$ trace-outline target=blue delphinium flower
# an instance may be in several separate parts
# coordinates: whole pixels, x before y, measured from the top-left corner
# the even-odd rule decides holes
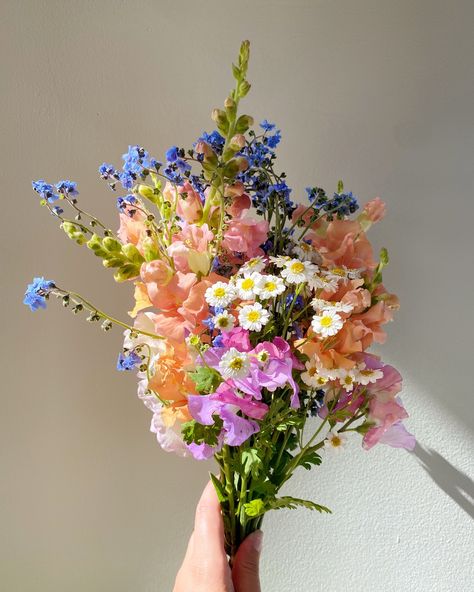
[[[131,194],[124,197],[118,197],[116,202],[117,208],[120,211],[127,214],[130,218],[137,212],[136,208],[129,208],[126,206],[132,206],[138,202],[135,196]]]
[[[313,205],[315,210],[321,212],[321,214],[326,213],[327,220],[331,220],[335,217],[341,219],[353,213],[359,209],[357,198],[352,192],[342,193],[334,193],[333,198],[328,198],[325,191],[321,188],[316,187],[310,188],[310,187],[306,189],[309,200]]]
[[[178,158],[178,147],[176,146],[171,146],[166,153],[166,160],[169,162],[175,162]]]
[[[290,307],[294,300],[294,304],[293,306],[295,310],[298,310],[302,308],[303,304],[303,299],[301,295],[296,296],[296,299],[294,294],[289,294],[286,298],[286,307]]]
[[[141,365],[142,359],[136,352],[132,351],[125,353],[121,352],[118,357],[117,366],[117,370],[122,371],[130,371],[137,367]]]
[[[223,347],[223,338],[222,334],[218,334],[212,341],[212,345],[215,347]]]
[[[111,179],[116,180],[118,175],[116,170],[114,166],[108,163],[103,163],[99,168],[98,170],[100,175],[103,179],[107,180]]]
[[[184,177],[188,177],[190,175],[191,167],[184,159],[184,150],[181,150],[176,147],[171,147],[166,154],[168,160],[165,167],[163,171],[164,176],[177,185],[181,185],[184,181]],[[169,160],[167,156],[171,156],[173,160]]]
[[[58,193],[63,195],[66,197],[70,197],[75,198],[79,193],[77,190],[77,184],[69,180],[62,180],[57,183],[56,186]]]
[[[122,156],[124,163],[122,168],[122,172],[118,173],[118,179],[125,189],[131,189],[138,177],[145,178],[150,169],[157,169],[162,165],[155,159],[150,157],[148,152],[143,148],[138,145],[130,145],[127,152]],[[114,178],[117,178],[117,172],[108,171],[107,167],[111,165],[104,164],[98,171],[107,175],[107,179],[111,173]]]
[[[40,179],[32,182],[32,186],[33,190],[39,194],[41,198],[47,200],[50,204],[59,199],[59,196],[55,193],[55,189],[52,185],[45,182],[44,180]]]
[[[275,134],[267,138],[267,146],[270,148],[274,149],[280,143],[281,139],[281,134],[280,130],[277,130]]]
[[[268,122],[265,118],[260,124],[260,126],[265,132],[270,131],[271,131],[276,128],[275,124]]]
[[[51,291],[55,286],[54,282],[50,280],[46,280],[42,277],[36,277],[31,284],[28,285],[24,297],[23,301],[25,305],[29,306],[31,311],[35,311],[41,308],[46,308],[46,299]]]

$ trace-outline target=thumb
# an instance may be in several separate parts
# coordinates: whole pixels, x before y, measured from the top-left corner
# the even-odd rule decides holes
[[[259,563],[263,540],[263,532],[258,530],[247,536],[240,546],[236,554],[233,567],[232,574],[235,592],[260,592],[259,567]]]

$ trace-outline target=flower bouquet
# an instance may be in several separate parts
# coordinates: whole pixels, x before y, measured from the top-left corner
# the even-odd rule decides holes
[[[232,71],[236,84],[221,108],[211,112],[217,129],[200,137],[189,151],[173,145],[166,153],[166,160],[160,163],[138,144],[129,147],[120,170],[105,162],[98,171],[113,192],[123,187],[117,200],[121,227],[115,232],[80,207],[75,183],[64,179],[54,186],[42,180],[33,182],[33,188],[69,238],[93,252],[107,268],[114,268],[116,282],[134,282],[133,325],[111,317],[76,292],[68,291],[52,281],[37,277],[28,287],[24,302],[33,310],[46,306],[46,300],[54,295],[75,313],[83,312],[106,331],[115,324],[124,329],[124,340],[116,368],[122,371],[138,371],[138,395],[152,413],[151,428],[163,449],[200,460],[215,458],[219,474],[210,474],[221,505],[225,529],[226,550],[231,562],[242,539],[259,527],[267,510],[301,506],[321,512],[330,511],[318,503],[278,494],[296,470],[317,467],[331,450],[343,447],[349,434],[360,434],[365,450],[379,442],[398,447],[413,448],[414,440],[401,423],[408,416],[398,397],[403,380],[397,370],[368,351],[373,342],[385,342],[384,324],[391,320],[399,301],[382,284],[382,272],[389,259],[383,248],[377,262],[366,233],[384,214],[385,206],[378,197],[368,202],[356,218],[358,199],[339,182],[335,193],[328,194],[322,187],[308,187],[306,205],[293,204],[285,173],[277,171],[275,150],[280,141],[280,131],[265,119],[255,131],[252,116],[238,113],[239,103],[251,89],[247,77],[250,43],[244,42]]]

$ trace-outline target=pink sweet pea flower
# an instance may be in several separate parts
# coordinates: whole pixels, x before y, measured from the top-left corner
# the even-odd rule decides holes
[[[367,451],[384,438],[387,444],[394,442],[399,446],[414,446],[414,437],[409,438],[410,434],[405,434],[401,431],[399,426],[393,431],[394,426],[401,423],[401,420],[407,418],[408,414],[399,401],[393,399],[383,402],[376,397],[370,402],[368,419],[376,422],[376,425],[368,430],[363,439],[363,446]]]
[[[363,213],[367,218],[369,220],[374,223],[382,220],[385,215],[386,210],[386,206],[379,196],[370,201],[364,206]]]
[[[234,347],[241,352],[249,352],[252,348],[249,337],[249,331],[240,327],[236,327],[230,331],[226,332],[222,334],[222,342],[223,346],[227,348]]]

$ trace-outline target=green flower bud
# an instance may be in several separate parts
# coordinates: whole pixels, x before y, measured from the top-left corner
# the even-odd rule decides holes
[[[122,248],[122,244],[116,239],[111,237],[105,237],[102,242],[102,243],[106,250],[110,253],[115,253],[113,254],[120,252]]]
[[[69,238],[75,241],[77,244],[82,245],[88,241],[84,233],[77,226],[70,222],[64,222],[60,225]]]
[[[143,254],[145,261],[149,262],[155,260],[159,258],[159,252],[158,248],[152,238],[148,237],[142,241],[142,246]]]
[[[129,261],[140,265],[144,262],[144,258],[138,250],[136,246],[130,243],[128,243],[122,246],[122,251]]]
[[[127,263],[119,268],[117,272],[113,275],[116,282],[122,282],[139,276],[140,266],[132,263]]]
[[[253,125],[254,121],[252,117],[248,115],[241,115],[238,119],[235,125],[235,131],[239,134],[243,134]]]
[[[154,189],[146,185],[142,184],[138,186],[138,193],[143,197],[155,204],[159,204],[160,200],[159,197],[160,193],[159,189]]]

